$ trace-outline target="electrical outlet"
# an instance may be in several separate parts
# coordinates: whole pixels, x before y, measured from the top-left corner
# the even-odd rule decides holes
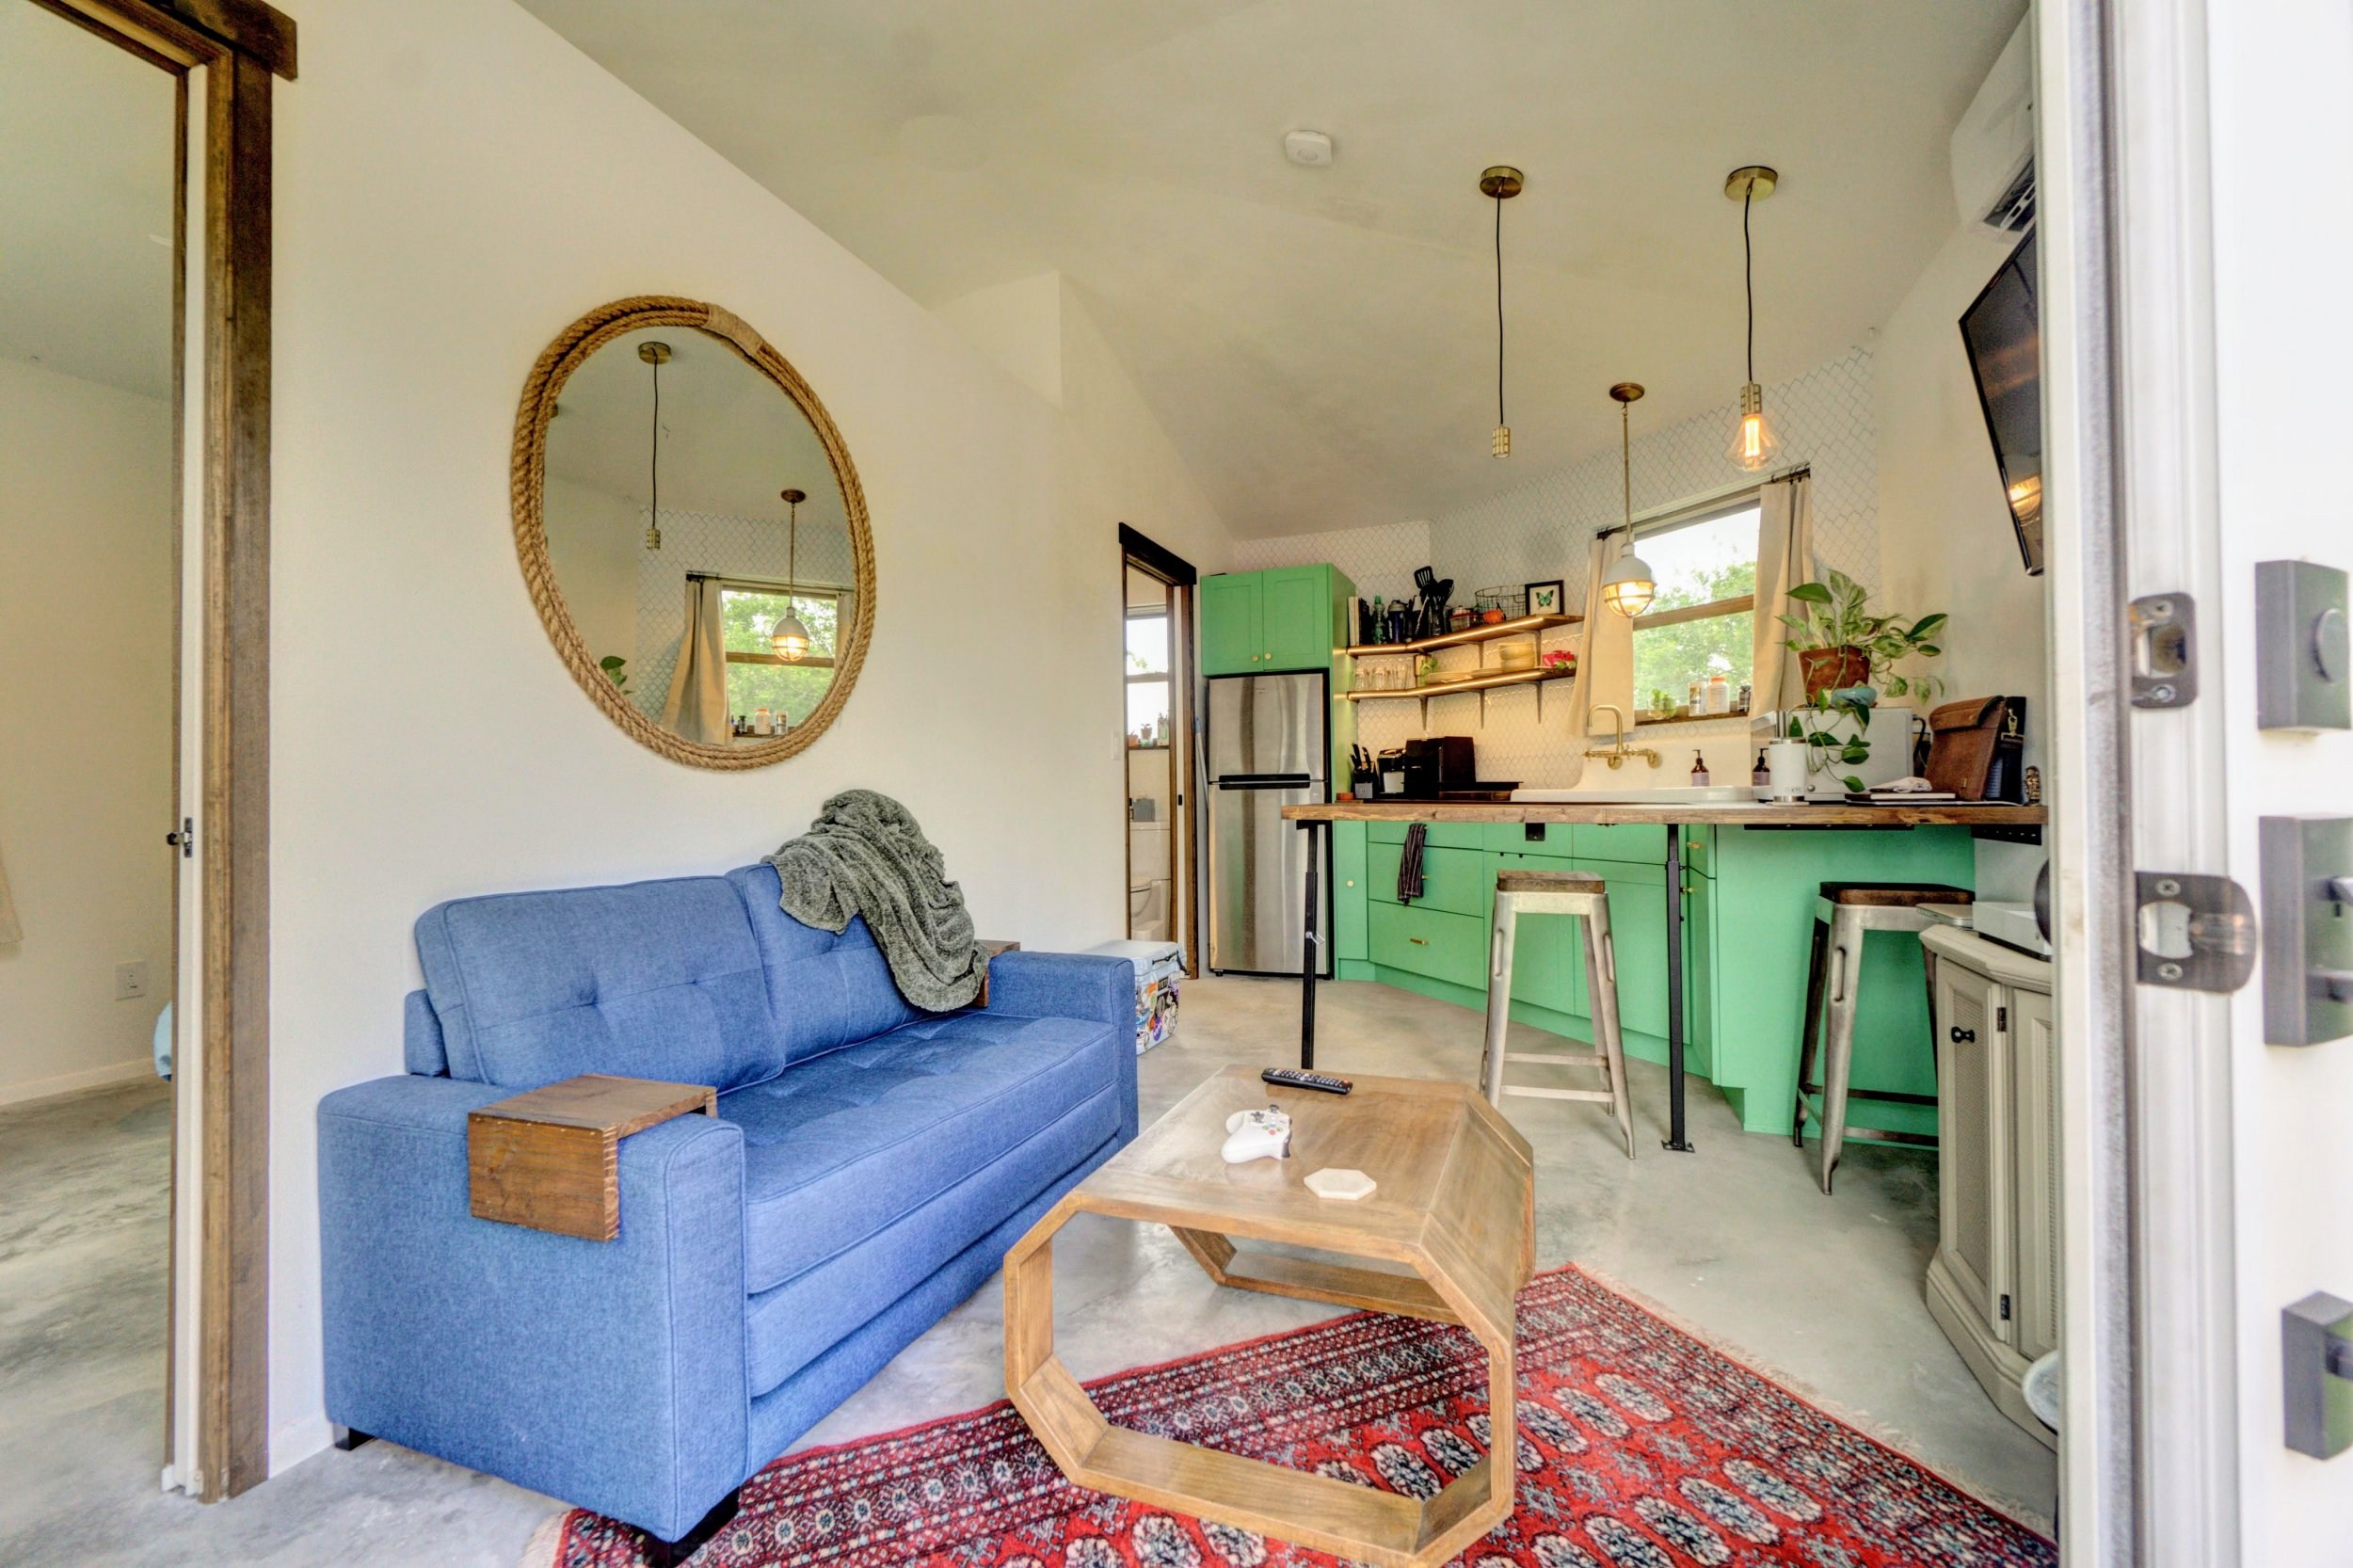
[[[117,1000],[134,1000],[148,997],[150,988],[150,969],[147,961],[119,963],[114,969],[114,996]]]

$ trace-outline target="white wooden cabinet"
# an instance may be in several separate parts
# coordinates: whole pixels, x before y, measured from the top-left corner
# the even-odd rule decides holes
[[[2058,1344],[2060,1297],[2057,1042],[2053,1025],[2051,964],[1955,928],[1935,928],[1921,936],[1929,966],[1939,1082],[1940,1239],[1923,1288],[1929,1310],[1995,1404],[2014,1422],[2051,1447],[2056,1439],[2029,1412],[2020,1389],[2028,1366]]]

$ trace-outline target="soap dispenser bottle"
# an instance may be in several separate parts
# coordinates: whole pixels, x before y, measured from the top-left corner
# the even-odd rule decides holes
[[[1690,783],[1693,788],[1708,787],[1711,780],[1705,762],[1704,754],[1698,750],[1694,751],[1694,760],[1690,773]]]

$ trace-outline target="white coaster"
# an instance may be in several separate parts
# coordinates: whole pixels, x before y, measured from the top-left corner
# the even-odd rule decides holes
[[[1361,1171],[1346,1168],[1323,1168],[1306,1176],[1304,1184],[1320,1198],[1332,1201],[1355,1201],[1372,1193],[1377,1184]]]

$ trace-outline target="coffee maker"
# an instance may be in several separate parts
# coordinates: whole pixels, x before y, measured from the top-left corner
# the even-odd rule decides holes
[[[1403,795],[1408,798],[1433,799],[1446,792],[1470,789],[1477,781],[1473,741],[1470,737],[1449,736],[1410,739],[1402,746]]]

